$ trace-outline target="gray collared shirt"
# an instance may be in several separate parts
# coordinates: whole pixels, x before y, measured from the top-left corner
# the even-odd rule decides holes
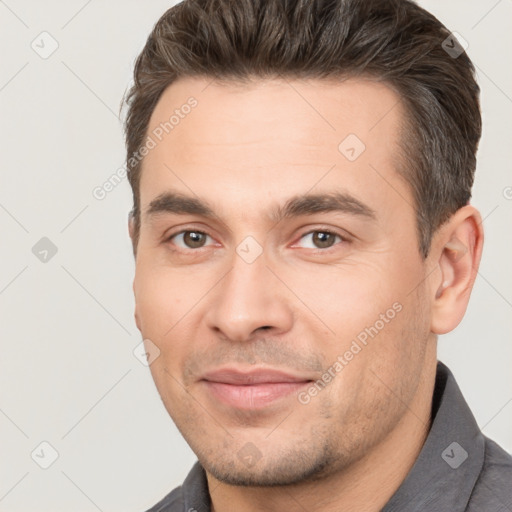
[[[512,456],[491,440],[482,434],[450,370],[443,363],[438,362],[432,405],[432,425],[424,445],[415,463],[406,478],[385,506],[381,512],[512,512]],[[147,512],[210,512],[210,500],[205,472],[197,461],[182,485],[174,490]]]

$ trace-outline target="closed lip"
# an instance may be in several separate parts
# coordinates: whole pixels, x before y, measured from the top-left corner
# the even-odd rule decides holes
[[[311,379],[307,376],[276,369],[253,368],[249,369],[226,367],[205,373],[200,381],[205,384],[208,395],[217,403],[246,412],[252,411],[257,412],[262,411],[273,404],[290,397],[303,387],[308,385]]]
[[[235,385],[242,386],[246,386],[273,383],[302,383],[314,380],[309,376],[293,374],[285,371],[273,369],[255,369],[247,370],[232,368],[221,368],[203,374],[201,380],[212,382]]]

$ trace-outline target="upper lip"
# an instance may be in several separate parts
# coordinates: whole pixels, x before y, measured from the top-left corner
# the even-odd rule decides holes
[[[268,369],[254,369],[245,371],[232,368],[223,368],[208,372],[203,375],[201,380],[236,385],[254,385],[266,383],[286,383],[307,382],[312,379],[304,376],[296,375],[280,370]]]

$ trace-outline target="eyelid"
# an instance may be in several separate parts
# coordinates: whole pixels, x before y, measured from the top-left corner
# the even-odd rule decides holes
[[[215,241],[215,239],[209,232],[203,229],[197,229],[191,226],[186,227],[182,227],[177,230],[170,233],[164,235],[163,240],[164,243],[169,243],[175,237],[182,234],[189,232],[199,233],[205,235]],[[209,245],[204,246],[197,248],[188,248],[178,247],[179,250],[185,251],[187,250],[196,252],[202,249],[205,249],[211,246]]]
[[[308,229],[300,234],[296,240],[290,247],[297,247],[298,242],[303,238],[308,235],[319,232],[324,233],[328,233],[337,236],[341,239],[341,242],[336,243],[330,247],[324,248],[308,249],[313,251],[326,252],[333,249],[342,242],[347,243],[352,241],[351,237],[343,232],[330,227],[317,226],[317,227]],[[210,234],[206,229],[197,229],[191,226],[180,227],[177,231],[174,231],[169,234],[164,235],[163,241],[166,243],[171,241],[171,239],[181,234],[188,232],[193,232],[203,234],[215,241],[215,237]],[[195,248],[183,248],[179,247],[180,250],[187,250],[196,252],[202,249],[206,249],[212,245]]]
[[[325,226],[326,227],[318,226],[320,227],[311,228],[306,231],[302,232],[296,239],[293,243],[291,247],[296,247],[299,241],[304,237],[313,233],[317,233],[319,232],[324,233],[328,233],[340,237],[341,241],[347,243],[352,241],[351,237],[343,231],[337,230],[333,228]],[[318,247],[316,250],[324,252],[332,249],[341,242],[339,242],[333,246],[323,249]]]
[[[193,223],[189,225],[188,224],[184,224],[170,228],[164,231],[162,238],[163,241],[167,241],[174,236],[186,232],[194,232],[203,233],[213,238],[214,238],[209,231],[208,228],[202,226],[200,227],[196,224]]]

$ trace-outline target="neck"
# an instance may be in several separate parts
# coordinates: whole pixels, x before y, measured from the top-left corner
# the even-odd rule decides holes
[[[418,456],[429,432],[431,421],[432,400],[436,369],[436,360],[425,370],[414,398],[393,430],[377,445],[363,457],[341,471],[330,474],[320,480],[307,481],[288,486],[270,487],[243,487],[224,484],[207,472],[207,477],[212,503],[211,512],[229,512],[242,509],[246,512],[276,512],[284,510],[295,512],[309,511],[336,512],[342,511],[375,512],[380,511],[403,482]]]

